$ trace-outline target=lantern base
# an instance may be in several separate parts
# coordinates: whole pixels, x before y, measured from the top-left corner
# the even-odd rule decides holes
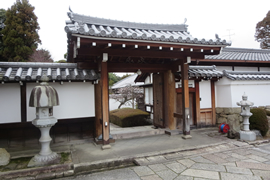
[[[240,134],[240,138],[241,140],[250,141],[255,141],[256,140],[256,136],[255,132],[251,131],[240,131],[239,134]]]
[[[38,154],[33,157],[28,164],[28,167],[37,167],[49,165],[56,164],[60,163],[60,155],[56,154],[58,153],[53,152],[50,154],[45,156],[43,155]]]

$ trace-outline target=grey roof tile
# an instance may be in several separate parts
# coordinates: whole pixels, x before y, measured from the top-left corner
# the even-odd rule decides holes
[[[188,74],[189,78],[202,78],[207,79],[216,78],[220,78],[224,75],[223,74],[222,72],[217,70],[215,65],[211,66],[189,66]],[[180,76],[181,78],[181,72],[178,72],[178,73]]]
[[[232,80],[270,80],[270,72],[268,71],[263,71],[251,72],[245,71],[247,72],[243,71],[233,71],[223,70],[223,75]]]
[[[270,61],[270,50],[258,49],[253,49],[239,48],[235,48],[225,47],[219,55],[207,55],[206,54],[205,59],[220,60],[235,60],[252,61]]]
[[[156,24],[138,23],[121,21],[94,17],[77,14],[72,12],[68,12],[68,15],[71,21],[66,21],[66,25],[65,30],[67,33],[71,33],[103,37],[112,38],[137,39],[153,41],[175,42],[184,43],[200,44],[209,45],[219,45],[226,46],[232,44],[223,40],[221,41],[217,39],[213,40],[211,39],[209,40],[193,38],[187,31],[187,24]]]
[[[99,79],[99,75],[93,70],[83,70],[77,69],[77,64],[75,63],[31,63],[23,62],[19,63],[15,62],[0,62],[0,81],[8,82],[19,81],[38,81],[40,80],[42,76],[47,76],[51,80],[65,81],[74,80],[95,80]]]

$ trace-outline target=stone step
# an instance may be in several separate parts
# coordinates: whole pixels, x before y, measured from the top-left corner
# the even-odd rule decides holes
[[[165,130],[163,129],[155,129],[151,127],[147,126],[143,127],[139,127],[127,128],[123,128],[115,129],[109,133],[112,135],[113,139],[129,139],[133,138],[142,137],[150,136],[164,134],[165,132]]]

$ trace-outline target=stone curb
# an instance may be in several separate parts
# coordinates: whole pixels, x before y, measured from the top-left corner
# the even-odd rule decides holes
[[[34,168],[25,169],[9,171],[7,172],[0,172],[0,179],[6,180],[7,179],[13,179],[21,177],[31,177],[34,179],[48,179],[54,178],[56,173],[62,172],[63,176],[64,175],[66,174],[64,173],[73,169],[73,164],[71,163],[68,164],[52,165],[50,166]],[[65,173],[68,174],[69,175],[70,173]],[[74,174],[73,172],[72,176]]]

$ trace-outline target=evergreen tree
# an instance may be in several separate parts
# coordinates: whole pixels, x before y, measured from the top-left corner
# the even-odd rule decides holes
[[[3,30],[5,25],[4,24],[6,17],[6,10],[4,9],[0,9],[0,61],[8,61],[1,55],[1,51],[2,52],[4,47],[3,42],[3,36],[1,31]]]
[[[39,36],[37,32],[40,28],[37,21],[37,17],[34,13],[34,7],[30,4],[29,4],[28,0],[17,0],[12,7],[7,10],[6,15],[5,28],[2,30],[4,47],[2,54],[8,61],[12,61],[19,62],[28,61],[29,56],[37,49],[39,43],[41,43]]]
[[[261,21],[257,23],[255,37],[256,41],[260,42],[260,47],[263,49],[270,49],[270,12],[269,10],[265,18]]]

